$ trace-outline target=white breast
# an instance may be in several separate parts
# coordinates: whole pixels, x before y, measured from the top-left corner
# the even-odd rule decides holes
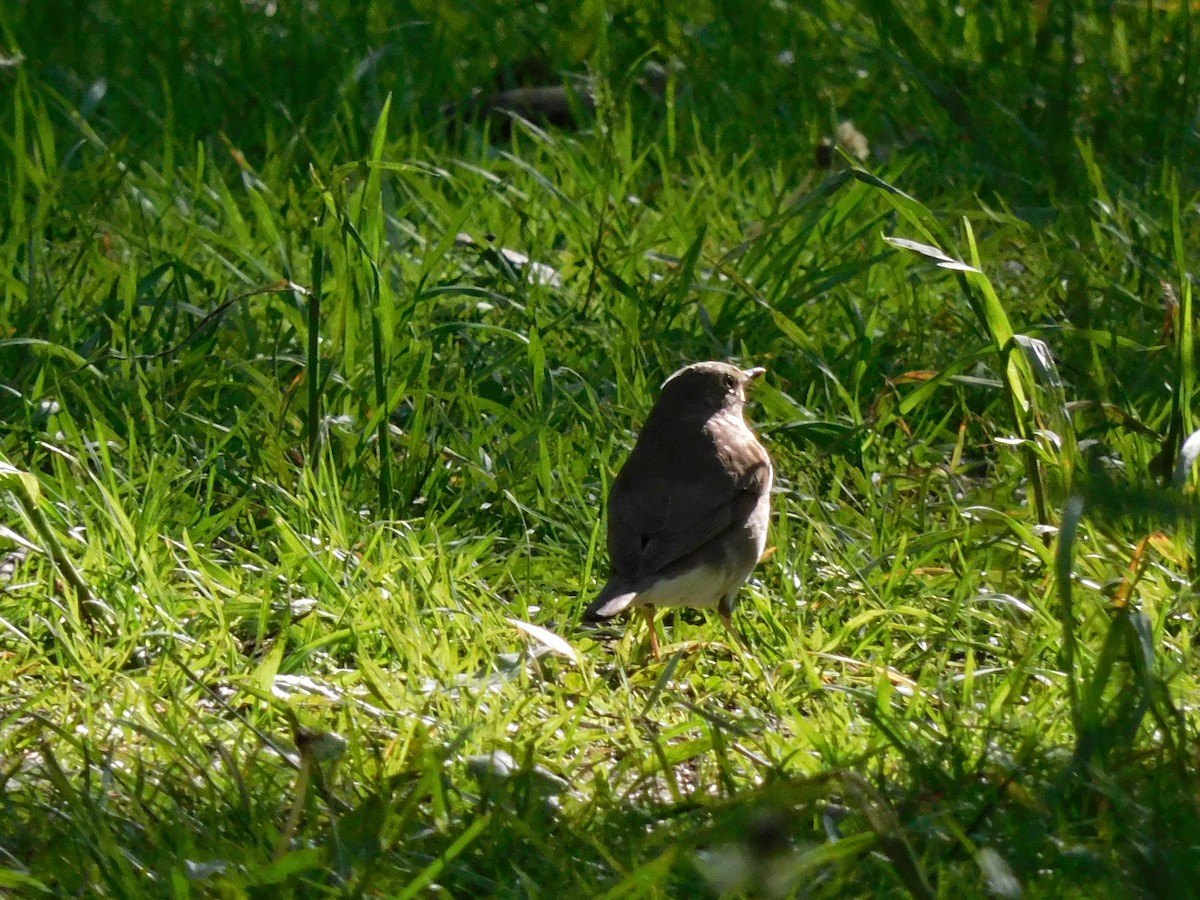
[[[744,574],[727,572],[708,567],[699,567],[691,569],[672,578],[660,580],[638,594],[636,602],[640,605],[649,604],[666,607],[686,606],[704,609],[715,609],[722,598],[741,585],[745,578]]]

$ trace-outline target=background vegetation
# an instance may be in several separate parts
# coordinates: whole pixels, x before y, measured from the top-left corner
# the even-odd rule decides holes
[[[1197,33],[1190,7],[1175,3],[725,2],[441,3],[100,0],[82,5],[16,2],[0,12],[0,891],[34,895],[685,896],[701,891],[776,896],[1195,896],[1200,881],[1195,590],[1199,537],[1191,474],[1196,365],[1191,289],[1197,226]],[[577,617],[604,577],[603,496],[663,378],[683,363],[711,357],[767,365],[751,414],[776,460],[773,542],[736,614],[754,654],[739,655],[703,615],[669,621],[664,660],[647,659],[638,627],[588,634]],[[488,96],[514,87],[570,84],[573,128],[488,113]],[[871,142],[868,159],[818,151],[847,119]]]

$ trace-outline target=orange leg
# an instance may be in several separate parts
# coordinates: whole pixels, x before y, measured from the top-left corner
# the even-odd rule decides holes
[[[655,606],[648,604],[642,607],[644,616],[648,625],[651,650],[653,655],[656,660],[660,659],[660,649],[655,624]]]

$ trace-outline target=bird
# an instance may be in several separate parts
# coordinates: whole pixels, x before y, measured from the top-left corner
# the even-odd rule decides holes
[[[747,386],[767,371],[761,367],[742,369],[721,361],[708,361],[689,364],[667,378],[630,454],[613,482],[608,499],[607,542],[612,572],[606,584],[584,612],[583,621],[593,624],[639,607],[649,625],[651,650],[656,660],[660,653],[654,621],[656,607],[716,608],[726,629],[735,636],[731,616],[739,591],[763,555],[767,539],[773,471],[769,455],[743,416]]]

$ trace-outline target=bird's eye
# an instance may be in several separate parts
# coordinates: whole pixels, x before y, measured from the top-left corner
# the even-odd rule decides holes
[[[733,390],[736,386],[736,379],[731,375],[728,374],[724,376],[724,383],[727,390]]]

